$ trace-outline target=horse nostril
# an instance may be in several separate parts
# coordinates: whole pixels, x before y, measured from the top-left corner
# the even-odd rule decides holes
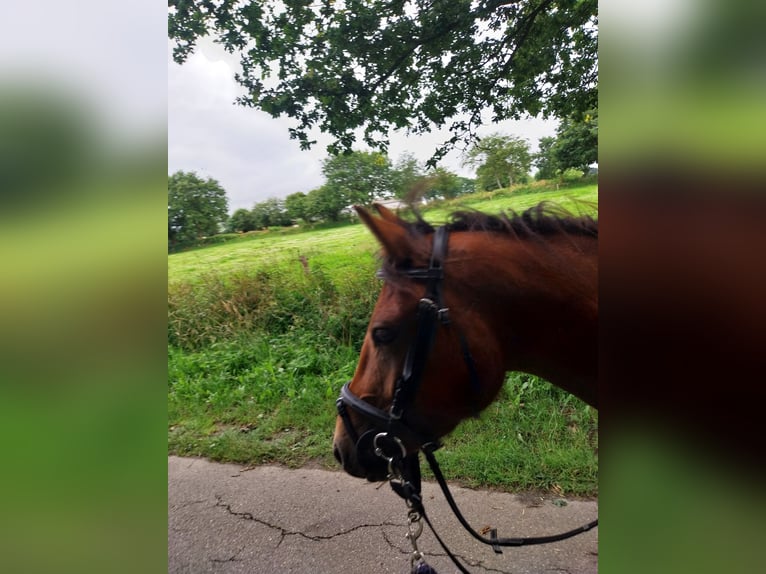
[[[342,456],[340,450],[337,446],[334,446],[333,451],[334,456],[338,462],[342,465],[343,463]]]

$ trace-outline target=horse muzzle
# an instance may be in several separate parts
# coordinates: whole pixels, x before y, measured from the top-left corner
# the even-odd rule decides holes
[[[371,482],[378,482],[386,479],[388,475],[388,468],[387,461],[375,453],[375,436],[380,432],[376,429],[372,429],[363,433],[356,442],[353,442],[347,432],[342,436],[338,436],[337,431],[333,447],[333,454],[346,472],[351,475],[360,478],[364,478]]]
[[[388,475],[391,458],[402,459],[412,453],[416,453],[423,445],[439,443],[432,435],[423,434],[413,429],[403,417],[391,414],[394,408],[384,411],[358,397],[351,391],[349,382],[342,387],[340,395],[336,402],[338,412],[333,453],[348,474],[374,481],[384,480]],[[365,421],[361,433],[352,419],[352,410],[355,419]]]

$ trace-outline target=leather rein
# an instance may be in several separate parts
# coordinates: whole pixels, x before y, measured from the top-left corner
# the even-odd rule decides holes
[[[360,398],[350,390],[351,380],[342,387],[336,406],[347,433],[356,445],[358,457],[363,458],[370,450],[388,463],[388,476],[392,489],[407,502],[411,523],[415,523],[422,517],[430,527],[439,543],[462,573],[468,572],[446,546],[434,529],[422,505],[419,453],[408,455],[404,442],[416,444],[423,453],[450,507],[461,525],[479,542],[492,546],[496,553],[501,553],[500,547],[542,544],[560,541],[590,530],[598,525],[598,519],[572,530],[551,536],[511,538],[498,538],[496,529],[490,530],[490,538],[482,536],[469,525],[456,504],[433,452],[441,446],[438,439],[415,430],[408,424],[407,415],[421,384],[426,363],[435,339],[437,326],[450,326],[449,309],[443,306],[442,287],[448,242],[448,229],[442,225],[435,230],[429,267],[400,270],[402,275],[413,280],[427,282],[426,295],[418,302],[416,334],[408,350],[401,373],[396,382],[391,406],[385,411]],[[476,392],[479,388],[478,375],[465,338],[459,333],[462,352],[468,368],[471,386]],[[372,429],[359,436],[349,416],[348,407],[375,425]],[[422,554],[418,551],[415,541],[411,539],[413,546],[413,572],[416,557],[422,561]]]

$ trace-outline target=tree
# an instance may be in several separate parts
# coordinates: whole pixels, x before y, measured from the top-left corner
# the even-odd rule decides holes
[[[228,220],[226,227],[227,231],[232,233],[237,232],[246,232],[254,230],[257,228],[252,212],[244,208],[240,208],[235,211]]]
[[[559,167],[563,170],[569,168],[574,168],[587,173],[589,166],[598,161],[598,110],[592,110],[581,115],[562,121],[557,131],[558,136],[553,152]]]
[[[216,234],[219,230],[219,224],[227,220],[227,200],[225,192],[217,180],[210,178],[203,180],[193,172],[179,171],[168,177],[168,239],[171,244],[181,244],[190,243],[203,237]]]
[[[344,207],[351,204],[371,205],[374,201],[390,197],[393,192],[393,181],[390,161],[387,156],[378,152],[367,152],[355,151],[347,154],[343,154],[328,158],[323,163],[323,173],[326,178],[326,187],[344,199]]]
[[[431,199],[439,198],[452,199],[461,194],[462,190],[462,185],[461,178],[455,174],[443,168],[440,167],[435,169],[432,175],[430,176],[429,189],[426,196]]]
[[[473,193],[476,189],[476,181],[473,179],[459,176],[458,178],[459,188],[458,195]]]
[[[269,198],[262,202],[256,203],[251,212],[257,229],[262,229],[274,226],[289,226],[291,222],[285,211],[283,200],[275,198]]]
[[[394,196],[400,199],[405,199],[416,184],[423,176],[423,170],[414,155],[409,152],[404,152],[398,159],[392,170],[392,186]]]
[[[557,141],[555,137],[546,136],[541,138],[538,143],[538,152],[535,153],[533,161],[538,170],[535,176],[537,180],[556,178],[559,168],[558,162],[555,156],[555,145]]]
[[[525,115],[566,117],[597,107],[597,0],[460,0],[433,2],[410,0],[347,0],[343,2],[291,0],[252,2],[193,0],[169,0],[168,31],[175,61],[183,64],[200,38],[210,35],[230,52],[240,54],[241,71],[235,78],[247,91],[236,102],[265,111],[275,117],[286,115],[296,121],[288,133],[305,149],[316,143],[308,136],[315,127],[334,137],[328,152],[350,151],[360,130],[364,143],[385,152],[392,128],[418,134],[445,127],[452,133],[429,161],[431,167],[458,141],[472,139],[484,110],[492,110],[492,120],[517,119]]]
[[[287,196],[285,199],[284,204],[286,215],[291,221],[304,220],[308,220],[308,210],[307,195],[302,192],[297,192]]]
[[[523,179],[527,176],[531,166],[531,158],[528,142],[520,137],[494,134],[482,139],[471,148],[466,155],[463,165],[469,165],[476,168],[477,182],[480,189],[489,190],[507,187]]]
[[[347,205],[345,198],[329,187],[325,185],[311,191],[307,195],[307,214],[311,219],[331,221],[338,221],[343,210]]]

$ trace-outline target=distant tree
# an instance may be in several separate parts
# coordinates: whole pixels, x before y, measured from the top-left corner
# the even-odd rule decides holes
[[[526,178],[531,166],[531,158],[528,142],[522,138],[498,134],[494,134],[481,139],[467,152],[463,165],[468,165],[476,168],[477,181],[479,189],[490,190],[508,187],[515,183],[522,181]]]
[[[430,176],[430,183],[427,197],[431,199],[436,198],[452,199],[460,195],[463,189],[461,179],[455,174],[443,168],[436,168]]]
[[[460,176],[458,177],[459,183],[459,191],[458,195],[473,193],[476,189],[476,180],[469,178]]]
[[[219,225],[227,220],[227,199],[225,191],[217,181],[211,178],[204,180],[192,172],[179,171],[168,177],[168,239],[170,244],[179,244],[190,243],[203,237],[216,234],[219,230]]]
[[[264,205],[260,202],[254,204],[251,210],[251,216],[255,224],[256,229],[262,229],[266,228],[270,225],[269,216],[269,211],[268,207]]]
[[[404,152],[398,159],[392,169],[392,186],[394,196],[400,199],[405,199],[419,179],[423,177],[423,169],[412,153],[408,152]]]
[[[387,156],[381,153],[355,151],[350,153],[331,157],[323,161],[323,173],[326,178],[325,187],[344,200],[344,207],[350,204],[370,205],[376,200],[383,199],[393,196],[393,182],[391,164]]]
[[[555,154],[555,146],[557,139],[554,137],[547,136],[540,138],[538,145],[538,151],[534,154],[533,158],[534,163],[538,170],[535,176],[536,180],[548,179],[552,179],[556,177],[559,170],[559,166]]]
[[[401,199],[406,203],[410,205],[416,204],[425,199],[451,199],[464,192],[463,178],[458,177],[457,175],[443,168],[435,168],[430,174],[421,176],[413,180],[409,186],[407,192]]]
[[[562,121],[557,131],[557,140],[553,150],[556,161],[560,169],[575,168],[587,173],[589,166],[598,161],[598,113],[596,109],[584,114]]]
[[[276,226],[286,226],[292,224],[286,213],[283,200],[275,198],[270,198],[266,200],[255,204],[251,212],[257,229],[261,229]]]
[[[253,211],[243,208],[239,208],[230,217],[226,225],[226,230],[231,233],[238,232],[246,232],[254,230],[257,228],[252,212]]]
[[[310,219],[322,221],[338,221],[344,208],[348,205],[344,196],[338,193],[327,185],[310,191],[307,195],[307,215]]]
[[[284,201],[284,207],[287,217],[294,222],[300,220],[308,220],[308,210],[307,195],[302,192],[297,192],[287,196]]]

